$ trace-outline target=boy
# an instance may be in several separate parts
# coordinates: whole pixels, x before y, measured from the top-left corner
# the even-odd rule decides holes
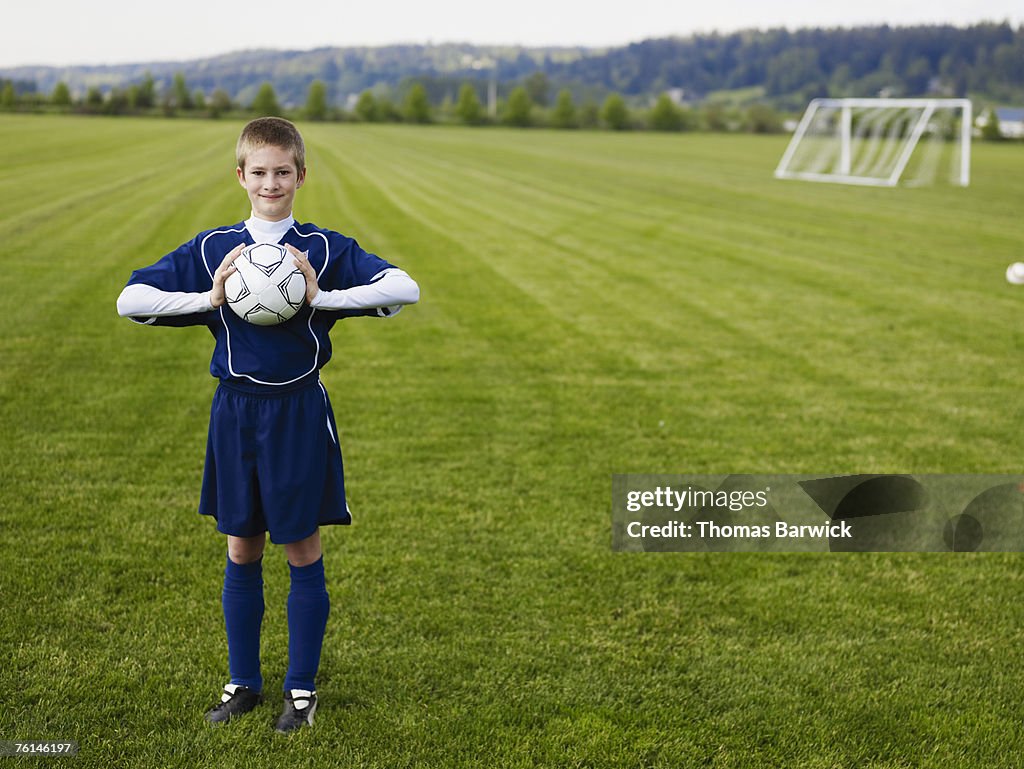
[[[286,733],[312,723],[317,703],[315,681],[329,609],[318,526],[352,522],[345,500],[342,460],[332,408],[317,372],[331,357],[330,329],[339,318],[357,315],[389,316],[419,299],[419,287],[406,273],[362,249],[351,238],[308,224],[298,224],[291,215],[294,197],[306,178],[304,143],[294,124],[279,118],[260,118],[247,124],[238,139],[236,176],[251,202],[251,217],[244,222],[203,232],[150,266],[134,272],[117,301],[119,315],[147,325],[206,325],[216,339],[210,372],[221,381],[213,400],[199,513],[215,517],[218,530],[227,535],[227,556],[222,597],[231,679],[218,703],[205,713],[210,724],[222,724],[253,709],[263,700],[259,652],[261,623],[264,609],[261,561],[268,531],[272,542],[284,545],[292,582],[288,599],[289,663],[284,685],[286,701],[275,730]],[[224,283],[244,245],[278,242],[286,247],[306,279],[306,305],[291,319],[274,327],[247,324],[225,306]]]

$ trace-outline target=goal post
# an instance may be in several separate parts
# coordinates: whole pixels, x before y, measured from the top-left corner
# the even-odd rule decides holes
[[[950,170],[950,182],[962,186],[969,186],[972,119],[971,101],[967,99],[822,98],[812,100],[803,115],[775,171],[775,178],[889,187],[901,184],[924,184],[933,180],[938,166],[944,163]]]

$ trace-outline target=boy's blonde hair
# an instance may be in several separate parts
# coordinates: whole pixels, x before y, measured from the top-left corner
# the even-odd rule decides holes
[[[262,117],[250,121],[243,129],[237,143],[236,150],[237,166],[245,172],[245,162],[249,154],[260,147],[269,146],[278,147],[293,154],[297,172],[301,172],[305,167],[305,151],[303,139],[297,128],[290,121],[277,117]]]

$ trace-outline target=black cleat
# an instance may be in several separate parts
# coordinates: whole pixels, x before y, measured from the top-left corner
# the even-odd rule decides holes
[[[275,729],[277,733],[289,733],[299,729],[306,724],[312,726],[317,703],[317,696],[315,691],[295,689],[285,692],[285,699],[284,708],[281,715],[278,719]]]
[[[206,720],[213,725],[218,725],[226,723],[235,717],[240,716],[252,710],[263,701],[262,694],[242,685],[229,684],[224,687],[221,701],[207,711],[205,715]]]

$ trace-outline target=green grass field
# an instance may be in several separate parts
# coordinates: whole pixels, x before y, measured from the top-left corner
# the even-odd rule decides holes
[[[1023,257],[1024,147],[976,144],[973,187],[881,190],[774,181],[785,138],[306,125],[310,175],[295,214],[345,232],[410,272],[421,283],[422,301],[392,321],[348,320],[334,330],[336,358],[323,372],[339,420],[355,526],[323,532],[332,608],[319,681],[321,704],[315,729],[282,739],[270,731],[286,666],[286,563],[279,547],[267,553],[263,666],[271,702],[228,729],[209,729],[201,718],[227,677],[220,601],[225,542],[196,510],[213,381],[207,373],[212,342],[205,330],[140,328],[116,316],[114,301],[132,268],[150,263],[201,229],[244,219],[249,204],[233,177],[237,123],[3,116],[0,230],[0,740],[78,740],[76,759],[8,759],[12,765],[99,767],[1011,767],[1024,755],[1024,556],[984,554],[622,554],[609,549],[612,473],[1012,473],[1021,471],[1024,291],[1004,282],[1004,266]]]

